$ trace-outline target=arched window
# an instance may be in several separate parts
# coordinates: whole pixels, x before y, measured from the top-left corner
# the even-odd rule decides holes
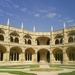
[[[55,41],[55,44],[59,44],[59,40],[57,38]]]
[[[68,42],[73,42],[73,37],[69,37]]]
[[[39,41],[37,39],[37,45],[39,45]]]
[[[60,44],[62,44],[62,37],[60,40]]]
[[[25,40],[25,44],[27,44],[26,38]]]
[[[0,52],[0,61],[3,61],[3,52]]]
[[[31,40],[29,38],[28,43],[29,44],[31,44]]]
[[[16,36],[15,41],[15,43],[19,43],[19,40]]]
[[[69,52],[69,60],[71,61],[75,61],[75,52],[73,50]]]
[[[13,42],[13,37],[10,37],[10,42]]]
[[[4,41],[4,36],[2,35],[0,35],[0,41]]]
[[[50,39],[47,40],[47,45],[50,45]]]
[[[55,60],[58,61],[62,61],[62,53],[59,53],[59,52],[55,54]]]

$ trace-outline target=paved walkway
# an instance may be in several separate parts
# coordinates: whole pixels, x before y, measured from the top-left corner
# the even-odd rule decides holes
[[[42,65],[40,65],[39,68],[50,68],[50,66],[46,64]]]

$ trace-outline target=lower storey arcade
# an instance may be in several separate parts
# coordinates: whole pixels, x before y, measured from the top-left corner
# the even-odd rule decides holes
[[[37,49],[29,47],[29,48],[20,47],[16,46],[12,47],[13,46],[9,47],[11,46],[5,46],[0,44],[0,64],[10,63],[14,64],[12,63],[18,63],[16,64],[20,63],[21,64],[30,63],[34,64],[35,63],[43,63],[58,64],[75,64],[75,47],[71,46],[72,47],[68,47],[58,48],[60,47],[56,48],[42,48],[38,49],[37,47]]]

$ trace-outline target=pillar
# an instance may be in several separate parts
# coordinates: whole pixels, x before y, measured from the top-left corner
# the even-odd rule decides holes
[[[66,48],[64,46],[63,51],[63,64],[67,64],[67,57]]]
[[[35,52],[34,57],[34,62],[37,63],[37,52]]]
[[[21,48],[22,50],[20,57],[22,63],[23,62],[25,61],[25,48],[24,47]]]
[[[50,52],[50,64],[53,64],[54,60],[53,62],[53,54],[54,53]]]

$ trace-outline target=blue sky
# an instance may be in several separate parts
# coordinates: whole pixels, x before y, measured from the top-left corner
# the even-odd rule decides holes
[[[10,25],[14,27],[20,28],[21,26],[22,21],[24,24],[24,29],[32,31],[33,30],[33,26],[37,27],[36,28],[36,31],[50,31],[51,26],[53,26],[54,30],[64,29],[63,28],[63,22],[67,23],[66,24],[66,28],[67,27],[75,26],[75,0],[0,0],[0,24],[5,24],[5,26],[9,17],[10,21]]]

